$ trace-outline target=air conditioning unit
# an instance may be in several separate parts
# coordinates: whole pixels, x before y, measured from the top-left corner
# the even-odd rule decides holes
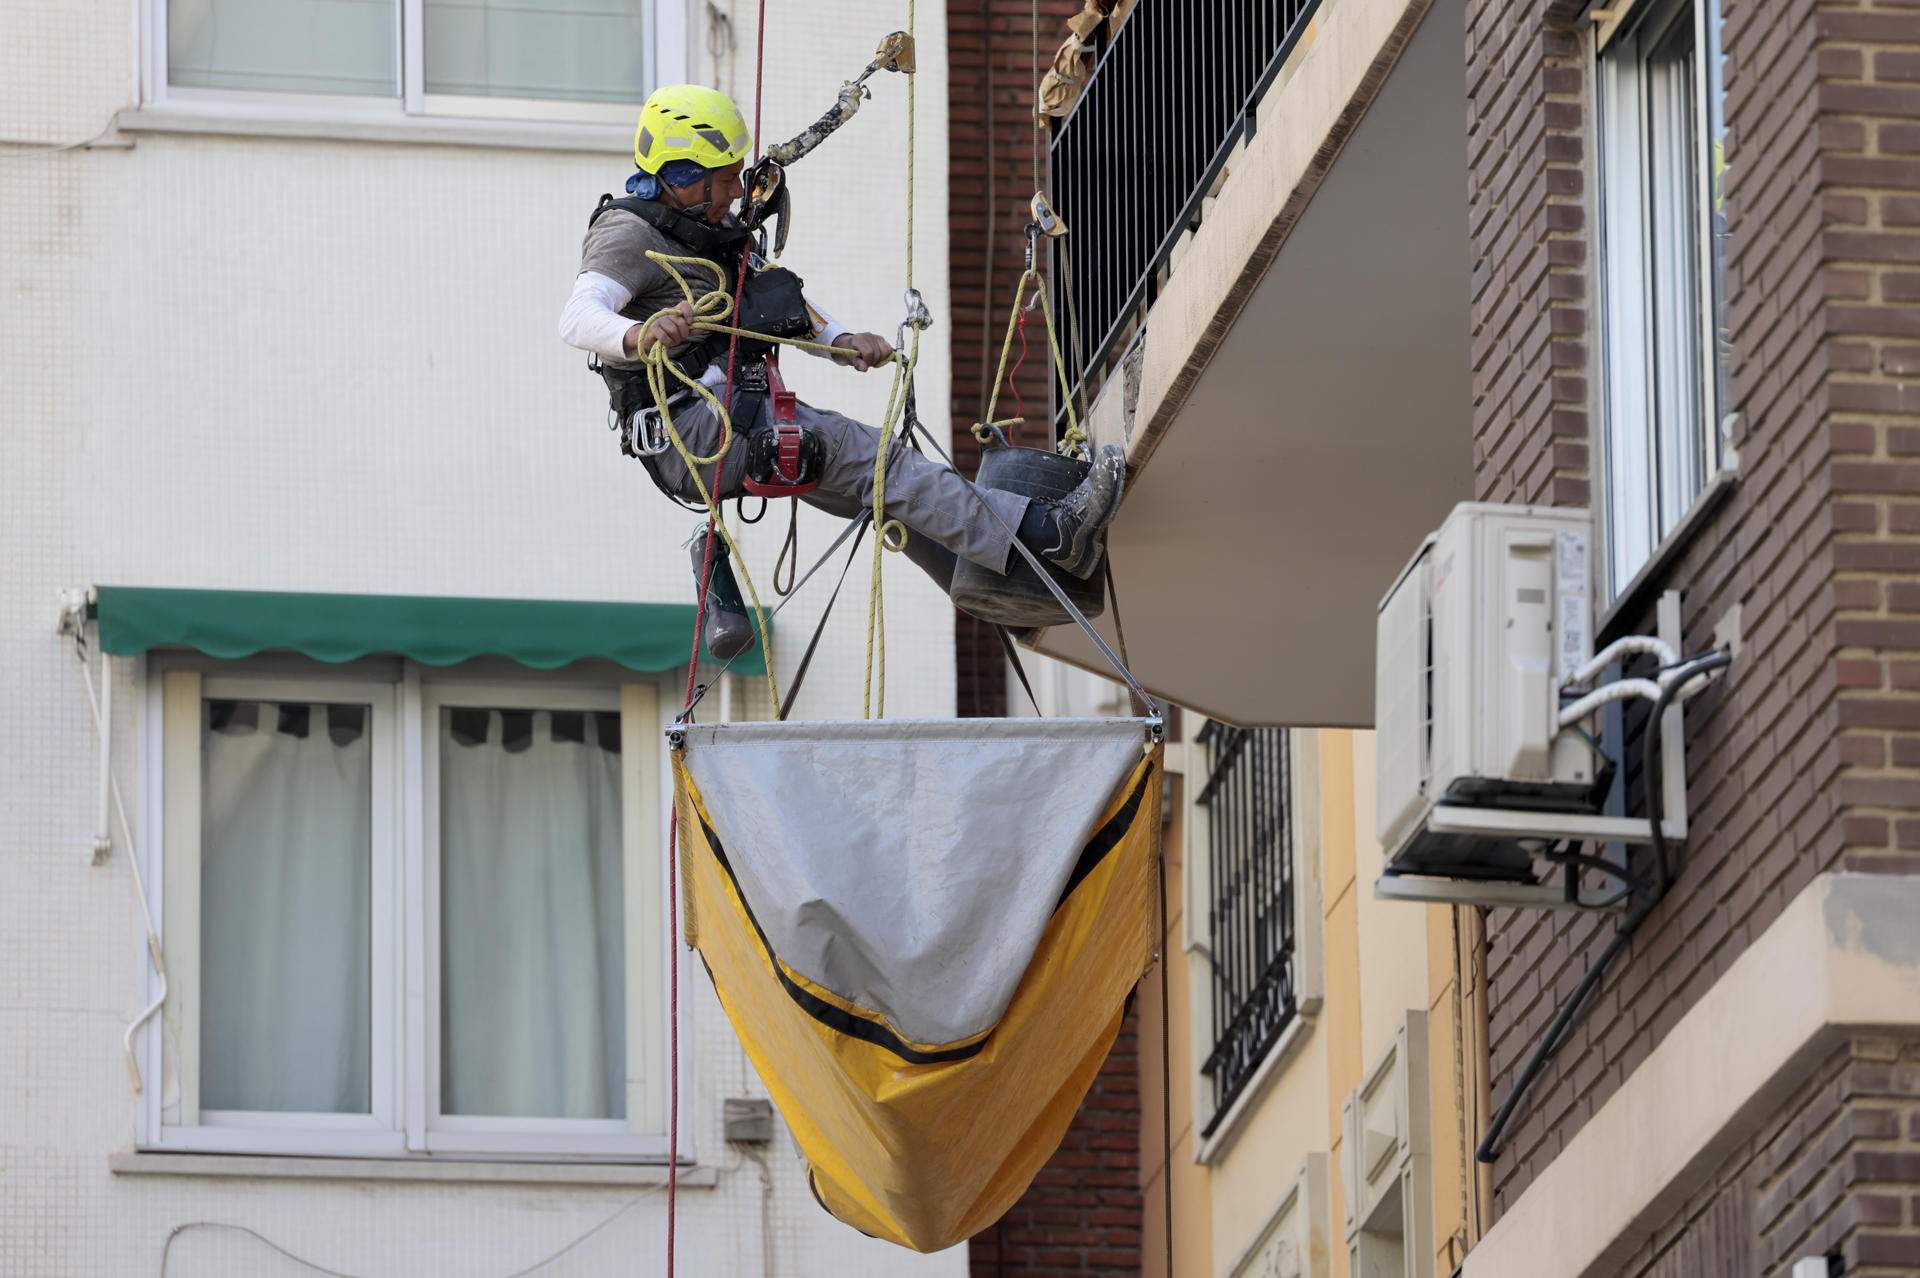
[[[1560,688],[1592,656],[1589,516],[1586,510],[1468,503],[1457,506],[1439,530],[1426,539],[1379,606],[1377,658],[1377,834],[1386,854],[1387,874],[1537,885],[1532,841],[1517,837],[1516,822],[1465,818],[1458,814],[1525,813],[1532,825],[1597,814],[1604,798],[1601,756],[1586,725],[1562,725]]]

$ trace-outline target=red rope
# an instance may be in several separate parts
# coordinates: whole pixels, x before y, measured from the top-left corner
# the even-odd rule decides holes
[[[1015,418],[1024,418],[1024,408],[1018,382],[1018,374],[1028,354],[1028,345],[1026,331],[1028,310],[1022,305],[1018,315],[1017,327],[1020,344],[1020,351],[1008,375],[1008,383],[1015,400]],[[1007,432],[1009,443],[1017,443],[1017,425],[1010,425]]]
[[[668,847],[670,986],[669,1009],[670,1029],[669,1150],[667,1196],[667,1278],[674,1278],[676,1264],[677,1178],[679,1143],[679,951],[681,943],[678,910],[677,812],[670,826]],[[704,621],[715,556],[715,516],[709,508],[700,588],[682,714],[691,707],[695,690]],[[756,164],[760,157],[766,18],[766,0],[759,0],[756,58],[754,136]],[[729,414],[732,410],[739,337],[737,331],[730,336],[724,403]],[[748,252],[743,248],[736,283],[734,315],[736,324],[746,281]],[[719,494],[725,455],[715,460],[711,492]]]

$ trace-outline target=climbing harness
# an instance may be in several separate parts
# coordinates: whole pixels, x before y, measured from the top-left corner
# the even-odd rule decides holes
[[[631,371],[613,368],[596,355],[589,357],[588,368],[603,378],[609,390],[608,426],[618,433],[622,455],[642,459],[658,456],[670,450],[671,443],[659,425],[659,414],[650,404],[641,402],[640,395],[646,390],[644,377]]]
[[[768,377],[769,422],[748,432],[743,485],[748,493],[765,498],[797,497],[816,488],[825,463],[825,445],[818,435],[799,424],[797,398],[780,377],[777,360],[769,358],[764,365]]]

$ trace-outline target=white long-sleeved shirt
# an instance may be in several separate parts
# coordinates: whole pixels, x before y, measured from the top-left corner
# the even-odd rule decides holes
[[[625,350],[625,336],[637,321],[620,313],[633,297],[632,292],[608,276],[591,270],[580,273],[559,319],[559,336],[568,344],[619,364],[631,364],[635,358]],[[817,325],[813,340],[828,345],[847,330],[809,300],[807,306]],[[726,370],[719,362],[711,363],[700,380],[711,389],[724,385]]]

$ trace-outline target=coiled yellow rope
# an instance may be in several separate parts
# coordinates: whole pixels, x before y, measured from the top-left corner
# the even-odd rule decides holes
[[[690,474],[711,519],[729,549],[747,589],[760,639],[771,703],[778,717],[781,698],[773,661],[771,637],[762,603],[745,559],[725,519],[722,503],[701,476],[701,468],[721,462],[730,450],[733,434],[730,410],[706,385],[674,364],[664,344],[654,342],[641,357],[651,394],[670,442]],[[756,341],[795,347],[834,358],[846,355],[844,350],[814,341],[760,333],[726,324],[734,308],[725,269],[710,259],[649,250],[647,256],[670,275],[693,310],[695,331],[733,334]],[[869,718],[876,646],[882,687],[884,683],[884,620],[878,606],[879,547],[898,552],[907,542],[904,525],[884,518],[884,474],[893,425],[906,404],[904,390],[918,356],[919,338],[916,328],[909,355],[893,354],[894,377],[877,452],[874,492],[874,522],[879,535],[876,542],[874,609],[870,612],[868,658]],[[674,420],[669,401],[676,391],[673,381],[693,391],[709,404],[722,428],[713,454],[696,455],[686,444]],[[701,269],[713,276],[714,288],[698,293],[682,268]],[[643,334],[656,321],[677,311],[677,307],[662,308],[647,319]]]

